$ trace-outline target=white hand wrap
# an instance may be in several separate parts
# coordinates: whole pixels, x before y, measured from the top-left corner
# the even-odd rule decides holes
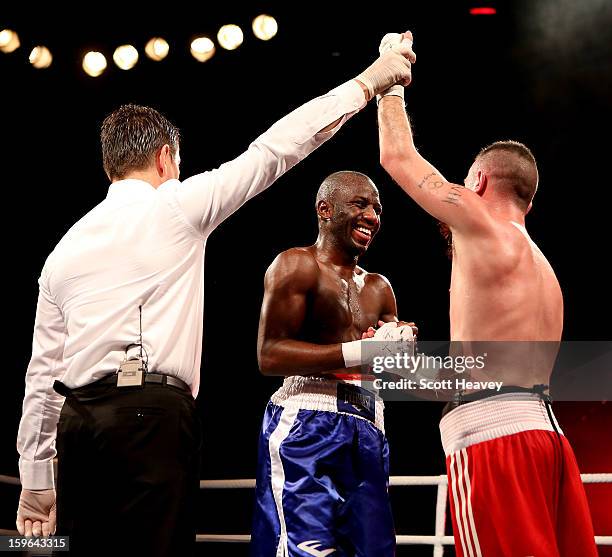
[[[367,88],[371,97],[375,96],[395,84],[409,79],[411,74],[411,64],[409,60],[399,52],[394,50],[390,50],[380,56],[377,60],[355,78],[362,82]]]
[[[411,327],[407,325],[400,326],[395,322],[387,322],[376,331],[374,337],[350,342],[346,342],[342,344],[342,354],[347,368],[366,364],[371,362],[374,357],[381,356],[388,356],[397,352],[406,353],[411,357],[414,353],[414,335]],[[362,351],[365,347],[363,343],[375,343],[367,347],[364,361]]]
[[[341,345],[342,349],[342,352],[346,368],[362,365],[361,354],[361,340],[354,340],[356,341],[346,342]]]
[[[386,322],[376,332],[373,338],[374,340],[383,341],[412,341],[414,337],[413,332],[411,327],[407,325],[398,326],[398,322]]]
[[[411,53],[412,45],[412,41],[404,38],[403,34],[397,33],[388,33],[383,38],[379,46],[379,54],[382,56],[385,52],[394,51],[406,56]],[[377,104],[385,96],[397,96],[404,99],[404,85],[396,84],[390,87],[377,96]]]

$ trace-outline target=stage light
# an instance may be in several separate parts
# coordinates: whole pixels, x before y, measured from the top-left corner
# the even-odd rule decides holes
[[[117,48],[114,52],[113,57],[114,62],[120,69],[124,70],[128,70],[134,67],[137,62],[139,57],[138,52],[134,46],[130,45],[122,45]]]
[[[97,77],[103,73],[107,66],[106,58],[102,53],[94,51],[90,51],[84,56],[83,61],[83,68],[86,73],[92,77]]]
[[[243,41],[243,33],[239,26],[231,24],[229,25],[225,25],[220,28],[217,36],[220,46],[228,50],[233,50],[239,47]]]
[[[263,14],[256,17],[253,21],[252,26],[253,32],[257,38],[265,41],[271,39],[277,34],[278,28],[277,21],[273,17]]]
[[[204,62],[210,59],[215,53],[215,46],[212,40],[206,36],[202,36],[195,39],[191,44],[191,53],[197,61]]]
[[[51,65],[53,58],[48,48],[44,46],[35,46],[29,56],[29,61],[35,68],[40,69],[46,69]]]
[[[6,53],[10,53],[19,48],[20,44],[19,38],[16,32],[9,29],[5,29],[0,32],[0,51]]]
[[[496,13],[496,9],[492,7],[475,7],[470,9],[470,14],[473,15],[495,15]]]
[[[145,47],[145,52],[149,58],[155,61],[159,61],[165,58],[169,51],[169,46],[167,42],[162,38],[158,37],[154,37],[148,41]]]

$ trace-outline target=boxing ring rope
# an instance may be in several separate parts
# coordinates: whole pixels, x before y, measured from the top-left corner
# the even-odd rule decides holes
[[[438,486],[437,495],[435,525],[435,535],[431,536],[409,535],[396,535],[397,545],[433,545],[433,557],[443,557],[444,545],[454,545],[454,537],[445,535],[445,520],[448,491],[448,482],[446,474],[437,476],[391,476],[389,484],[391,487],[410,486]],[[255,488],[255,479],[235,479],[231,480],[200,480],[200,489],[228,489]],[[199,534],[196,538],[197,542],[247,543],[251,540],[249,535],[227,535]],[[581,474],[582,483],[612,483],[612,473],[603,473],[601,474]],[[612,536],[595,536],[596,545],[612,545]]]
[[[445,520],[448,490],[448,483],[446,474],[437,476],[391,476],[389,484],[391,487],[412,486],[437,486],[437,495],[435,525],[435,535],[396,535],[397,545],[433,545],[433,557],[442,557],[445,545],[454,545],[454,537],[445,535]],[[231,479],[227,480],[200,480],[200,489],[251,489],[255,487],[255,479]],[[195,537],[197,542],[232,543],[249,543],[251,535],[211,534],[199,534]],[[612,483],[612,473],[600,473],[598,474],[581,474],[582,483]],[[0,484],[20,485],[19,478],[0,474]],[[612,536],[595,536],[596,545],[612,546]],[[15,535],[17,531],[0,529],[1,535]]]

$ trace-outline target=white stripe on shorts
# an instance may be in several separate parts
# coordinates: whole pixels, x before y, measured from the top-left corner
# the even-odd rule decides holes
[[[475,525],[471,501],[471,484],[468,466],[468,454],[466,449],[461,449],[461,455],[463,456],[464,466],[464,474],[466,486],[467,510],[469,527],[471,532],[472,538],[476,552],[476,557],[482,557],[482,554]]]
[[[280,535],[279,544],[277,548],[276,557],[288,557],[288,543],[287,532],[282,501],[285,479],[285,475],[280,453],[280,446],[287,437],[299,411],[299,408],[283,408],[279,422],[276,428],[269,438],[269,450],[271,466],[271,477],[272,491],[276,506],[280,524]]]
[[[460,515],[460,511],[459,500],[457,490],[457,479],[455,471],[455,453],[450,454],[450,464],[451,478],[452,490],[455,513],[456,522],[459,533],[460,541],[464,556],[468,557],[464,537],[463,528]]]
[[[461,452],[456,452],[458,473],[457,479],[460,503],[461,504],[460,509],[456,509],[457,523],[461,520],[462,528],[464,533],[466,546],[468,551],[465,556],[474,557],[474,554],[471,539],[470,530],[466,514],[466,497],[464,487],[464,471],[461,456]]]

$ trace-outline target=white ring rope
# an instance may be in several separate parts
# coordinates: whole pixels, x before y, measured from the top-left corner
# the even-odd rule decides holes
[[[438,476],[390,476],[389,486],[421,486],[448,485],[447,475],[440,475]],[[200,480],[200,489],[224,489],[255,488],[255,479],[229,479],[227,480]],[[600,473],[596,474],[581,474],[582,483],[612,483],[612,473]],[[7,478],[7,476],[0,476],[0,483],[2,483],[2,478]],[[18,478],[10,478],[18,482]]]
[[[219,535],[211,534],[197,534],[196,537],[196,542],[204,542],[227,543],[249,543],[251,539],[251,535],[237,535],[223,534]]]
[[[454,537],[444,535],[445,529],[445,515],[447,500],[448,481],[446,475],[437,476],[390,476],[389,486],[438,486],[436,508],[435,536],[396,535],[397,545],[434,545],[434,557],[443,557],[443,545],[454,545]],[[230,479],[228,480],[200,480],[200,489],[236,489],[255,488],[255,479]],[[249,543],[251,535],[211,534],[199,534],[195,537],[197,542],[231,543]],[[600,473],[596,474],[581,474],[582,482],[591,484],[612,483],[612,473]],[[18,477],[0,475],[0,484],[21,485]],[[612,536],[595,536],[595,543],[599,545],[612,546]],[[16,535],[17,531],[0,529],[0,535]]]
[[[597,474],[581,474],[581,478],[584,483],[612,483],[612,473],[601,473]]]
[[[231,479],[229,480],[200,480],[200,489],[227,489],[250,488],[254,488],[256,484],[256,479]]]
[[[447,475],[442,475],[438,476],[390,476],[390,486],[443,485],[447,485]],[[255,479],[223,479],[221,480],[200,480],[200,489],[222,489],[255,488]],[[581,474],[582,483],[612,483],[612,473],[600,473],[596,474]],[[20,485],[20,481],[18,477],[4,475],[0,475],[0,484]]]
[[[454,538],[451,536],[427,536],[405,535],[400,535],[396,536],[396,545],[433,545],[437,546],[448,545],[454,545]],[[211,534],[199,534],[195,537],[197,542],[232,543],[248,543],[251,539],[251,535],[235,535],[223,534],[219,535]],[[612,545],[612,536],[595,536],[595,541],[597,545],[604,545],[608,546]]]

